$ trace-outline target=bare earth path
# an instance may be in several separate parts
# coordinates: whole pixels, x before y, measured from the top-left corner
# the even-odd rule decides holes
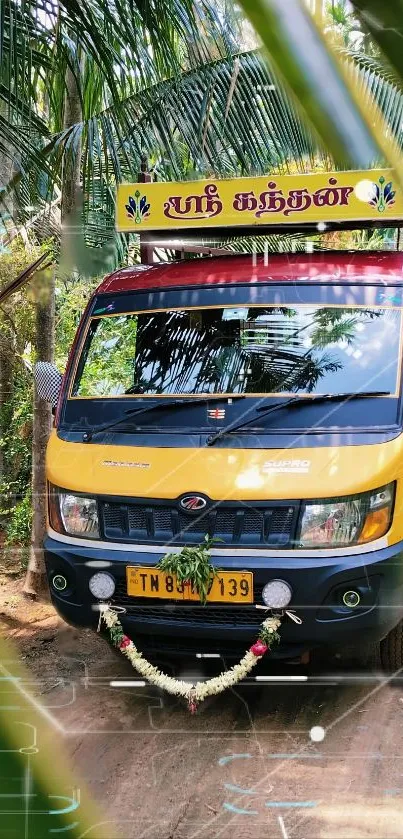
[[[26,603],[19,594],[20,583],[7,582],[0,587],[0,620],[3,632],[16,643],[37,680],[37,695],[48,711],[55,739],[64,739],[78,775],[100,807],[100,820],[108,821],[111,839],[186,839],[262,839],[269,836],[284,839],[319,839],[403,838],[403,681],[392,686],[378,674],[328,673],[315,674],[282,665],[263,672],[278,677],[281,683],[249,684],[204,704],[195,718],[190,716],[182,704],[147,686],[124,687],[122,681],[137,678],[126,660],[117,656],[99,636],[64,627],[50,606]],[[324,728],[324,740],[312,741],[310,733],[315,725]],[[307,681],[281,681],[281,677],[305,674]],[[197,661],[186,664],[186,672],[196,674]],[[87,837],[97,839],[97,825]]]

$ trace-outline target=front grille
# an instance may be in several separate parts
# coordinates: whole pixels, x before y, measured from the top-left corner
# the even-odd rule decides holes
[[[138,598],[127,595],[126,586],[126,580],[117,580],[116,588],[112,602],[114,605],[124,607],[128,616],[138,621],[146,623],[162,623],[167,622],[177,624],[202,627],[208,625],[243,628],[259,626],[264,618],[265,613],[251,605],[234,606],[223,604],[208,603],[204,606],[196,602],[187,604],[163,601],[151,598]],[[263,585],[254,585],[254,601],[262,604],[261,594]]]
[[[294,542],[299,506],[299,502],[228,502],[212,503],[208,509],[196,515],[188,514],[180,508],[177,501],[165,501],[151,498],[150,501],[138,500],[120,503],[115,501],[101,500],[101,521],[105,538],[116,541],[159,544],[164,545],[171,543],[175,545],[199,544],[206,535],[217,540],[217,547],[228,545],[237,546],[285,548]]]
[[[190,626],[224,626],[237,628],[250,626],[255,627],[260,626],[262,622],[262,612],[247,606],[240,609],[236,609],[230,606],[226,609],[222,607],[179,607],[175,605],[170,607],[163,606],[155,608],[147,607],[137,607],[127,608],[127,614],[136,619],[148,623],[158,623],[162,622],[177,623]]]

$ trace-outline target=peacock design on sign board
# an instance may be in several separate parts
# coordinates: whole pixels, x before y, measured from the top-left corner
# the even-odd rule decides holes
[[[141,196],[140,190],[136,190],[134,196],[129,196],[128,202],[125,206],[127,213],[127,217],[135,220],[135,223],[140,224],[144,218],[149,217],[150,203],[147,203],[147,199],[146,195]]]
[[[379,183],[373,182],[373,191],[368,202],[371,206],[377,208],[380,213],[384,212],[388,206],[392,206],[395,202],[395,192],[393,188],[392,180],[385,184],[385,179],[382,175],[377,182]]]

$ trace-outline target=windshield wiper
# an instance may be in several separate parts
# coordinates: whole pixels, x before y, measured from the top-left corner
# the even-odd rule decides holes
[[[284,408],[321,402],[345,400],[346,401],[368,397],[387,396],[391,395],[389,391],[370,391],[361,393],[352,392],[329,394],[321,394],[310,396],[295,396],[283,402],[276,403],[267,408],[265,405],[255,408],[255,413],[252,418],[233,424],[209,437],[207,441],[208,446],[212,445],[227,434],[232,433],[254,423],[259,417],[259,419]],[[260,417],[255,416],[258,412],[262,413]]]
[[[110,430],[123,423],[128,419],[155,410],[180,407],[199,404],[204,404],[208,402],[221,401],[230,399],[245,399],[244,394],[231,396],[211,395],[211,396],[180,399],[169,399],[149,405],[141,408],[131,409],[125,412],[123,416],[109,422],[95,426],[89,431],[83,433],[83,442],[90,442],[95,434]]]

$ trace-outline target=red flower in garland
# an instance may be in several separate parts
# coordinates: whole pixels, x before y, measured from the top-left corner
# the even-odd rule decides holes
[[[263,656],[269,648],[268,647],[262,640],[258,639],[250,648],[250,652],[252,652],[255,656],[260,657],[258,656]]]
[[[131,641],[125,634],[119,644],[119,648],[122,649],[123,649],[130,645]]]

